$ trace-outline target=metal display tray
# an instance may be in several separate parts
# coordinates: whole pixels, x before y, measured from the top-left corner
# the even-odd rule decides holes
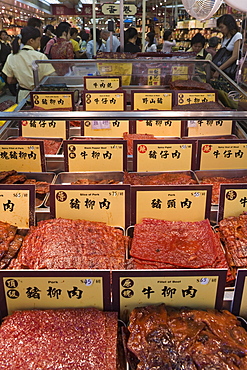
[[[113,179],[111,180],[119,181],[119,184],[123,184],[123,181],[124,173],[120,171],[118,172],[96,172],[62,172],[58,174],[55,180],[55,184],[69,185],[70,184],[80,179],[88,179],[94,181],[109,180]]]
[[[29,179],[34,179],[37,181],[47,182],[51,184],[53,184],[55,181],[55,177],[56,177],[55,173],[49,172],[22,172],[18,174],[22,174],[24,175]],[[36,196],[36,208],[40,209],[44,207],[49,207],[49,193],[37,197],[37,194]],[[38,200],[43,201],[39,204],[37,203],[39,203]]]

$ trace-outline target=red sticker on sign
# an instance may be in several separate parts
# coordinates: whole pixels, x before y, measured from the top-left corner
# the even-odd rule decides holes
[[[147,151],[147,146],[145,145],[140,145],[138,148],[139,153],[146,153]]]
[[[27,126],[28,125],[28,121],[22,121],[22,126]]]
[[[202,151],[205,153],[209,153],[211,151],[212,147],[211,145],[205,145],[202,147]]]

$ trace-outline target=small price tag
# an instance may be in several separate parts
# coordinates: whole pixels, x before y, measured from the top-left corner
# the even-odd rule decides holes
[[[194,120],[189,120],[188,123],[188,127],[191,127],[189,128],[193,127],[197,127],[198,125],[198,121]]]
[[[103,121],[101,122],[106,122],[105,126],[102,128],[98,128],[94,127],[93,121],[88,121],[84,120],[83,125],[82,136],[87,136],[94,137],[98,136],[117,137],[123,137],[123,133],[125,132],[129,132],[129,121],[121,120],[107,121]],[[109,121],[109,126],[108,124]]]
[[[234,140],[211,140],[209,141],[199,141],[198,148],[198,168],[201,170],[207,170],[230,169],[246,169],[247,153],[247,140],[241,140],[241,142]]]
[[[134,155],[133,159],[134,167],[134,171],[142,172],[169,171],[175,171],[179,170],[184,171],[190,170],[193,166],[193,160],[195,148],[195,143],[191,142],[185,142],[181,143],[180,141],[170,140],[169,141],[161,140],[146,141],[136,140],[134,143]]]
[[[102,171],[103,168],[105,172],[106,171],[121,171],[125,170],[127,165],[126,142],[122,141],[95,141],[74,141],[70,141],[64,141],[64,145],[65,163],[66,171],[70,172],[91,171]]]
[[[210,217],[211,186],[193,186],[193,190],[189,184],[188,186],[142,186],[140,187],[136,186],[131,189],[133,210],[132,213],[133,215],[132,224],[140,223],[143,218],[165,219],[171,221],[200,221]]]
[[[0,167],[2,171],[15,170],[19,172],[44,172],[46,167],[45,163],[44,148],[44,143],[41,141],[13,141],[9,140],[7,141],[0,141]]]
[[[2,222],[6,222],[12,225],[16,226],[20,229],[27,229],[34,224],[35,200],[35,185],[10,185],[12,186],[4,185],[0,185],[0,219]]]
[[[37,138],[63,138],[65,141],[68,137],[69,124],[68,121],[57,121],[50,119],[52,120],[36,120],[24,121],[20,122],[19,127],[20,136]]]
[[[96,92],[92,91],[84,91],[84,109],[87,111],[121,111],[125,110],[125,92],[104,92],[104,93],[100,91]]]
[[[149,91],[151,92],[143,91],[132,91],[132,109],[135,110],[171,110],[172,108],[172,93],[167,91],[161,91],[163,92],[157,91]]]
[[[226,270],[205,270],[201,271],[195,270],[165,270],[161,272],[152,270],[146,271],[129,271],[123,272],[113,271],[113,309],[119,311],[122,319],[127,319],[125,315],[129,313],[136,307],[165,303],[167,305],[176,307],[187,306],[196,309],[211,309],[216,308],[220,309],[223,301],[224,285],[225,287]]]
[[[178,65],[180,66],[172,66],[172,80],[173,82],[177,80],[188,80],[188,66]]]
[[[110,186],[104,185],[103,189],[99,185],[95,186],[67,185],[69,186],[61,185],[51,185],[50,193],[51,201],[51,216],[57,218],[82,219],[86,219],[90,221],[103,222],[111,226],[119,226],[125,228],[129,223],[127,220],[129,216],[127,200],[129,199],[129,193],[130,189],[128,185],[118,185]]]
[[[148,85],[151,86],[160,86],[160,82],[161,70],[160,68],[148,68]]]
[[[74,97],[73,92],[55,92],[57,93],[51,92],[31,92],[30,94],[31,102],[33,107],[41,108],[45,110],[74,110]]]
[[[111,128],[110,121],[92,121],[92,129],[95,130],[105,129],[109,129]]]

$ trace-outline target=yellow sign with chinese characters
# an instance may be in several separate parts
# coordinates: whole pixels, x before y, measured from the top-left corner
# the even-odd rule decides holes
[[[137,144],[137,171],[140,172],[171,171],[175,171],[179,170],[184,171],[191,170],[192,164],[192,144],[168,144],[170,143],[163,144],[152,144]]]
[[[229,169],[246,169],[247,157],[247,143],[234,143],[234,141],[228,144],[224,144],[224,142],[220,143],[214,143],[202,144],[201,149],[201,156],[199,166],[200,170],[206,170]]]
[[[91,92],[89,93],[85,93],[84,98],[84,107],[86,111],[124,111],[125,107],[125,97],[123,92],[102,93],[100,92]]]
[[[41,138],[61,138],[66,139],[66,121],[45,120],[34,120],[36,119],[28,121],[21,121],[22,136],[26,137]]]
[[[60,110],[58,109],[67,110],[72,110],[73,108],[73,93],[69,93],[64,92],[59,94],[53,93],[55,92],[47,93],[49,92],[43,93],[36,92],[31,94],[31,98],[33,106],[34,107],[41,108],[45,110]]]
[[[75,143],[68,145],[68,172],[87,171],[123,171],[123,144],[94,144],[92,141],[92,144],[79,144],[75,142]]]
[[[198,190],[166,190],[142,191],[136,191],[136,218],[135,223],[140,223],[144,217],[145,218],[163,219],[170,221],[200,221],[205,219],[207,200],[207,190],[200,191]]]
[[[27,144],[22,143],[17,145],[16,142],[7,141],[3,144],[2,142],[0,145],[0,165],[1,171],[15,170],[19,172],[40,172],[44,171],[44,166],[42,166],[41,149],[40,145],[34,144],[36,145],[30,145],[30,143],[26,142]]]
[[[214,92],[210,92],[204,91],[206,92],[186,92],[178,93],[178,100],[177,104],[180,105],[191,104],[207,102],[215,102],[216,100],[216,93]]]
[[[105,63],[99,62],[98,64],[97,62],[97,67],[101,76],[121,76],[122,80],[122,86],[126,86],[130,85],[132,74],[132,63]]]
[[[12,314],[15,310],[46,309],[72,308],[93,307],[103,310],[103,281],[102,277],[52,277],[13,277],[3,278],[4,288],[8,314]]]
[[[104,190],[100,189],[88,190],[70,190],[61,187],[61,189],[55,191],[55,214],[56,218],[67,218],[76,220],[77,219],[85,219],[90,221],[103,222],[111,226],[120,226],[125,228],[125,190]]]
[[[187,125],[188,125],[188,137],[205,136],[214,136],[227,135],[231,135],[232,133],[232,128],[233,122],[231,121],[227,121],[219,119],[220,120],[198,120],[188,121]]]
[[[247,205],[247,184],[245,189],[237,188],[231,188],[231,185],[230,187],[225,189],[224,205],[224,209],[223,218],[225,218],[233,216],[237,217],[245,211],[246,211]]]
[[[30,218],[30,190],[4,190],[0,189],[0,219],[2,222],[6,222],[12,225],[16,226],[20,229],[28,229],[30,226],[29,222]]]
[[[99,91],[100,90],[118,90],[116,89],[120,88],[120,78],[108,77],[86,77],[84,78],[85,84],[85,90],[95,90]]]
[[[172,93],[166,92],[148,92],[142,91],[144,92],[133,92],[133,110],[171,110],[172,108]]]
[[[137,120],[136,123],[136,133],[139,134],[153,134],[154,136],[171,137],[181,137],[181,121],[163,120]]]
[[[140,307],[149,305],[165,303],[167,305],[176,307],[187,306],[196,309],[213,309],[215,306],[217,294],[218,282],[218,276],[176,276],[168,276],[160,277],[150,276],[147,272],[147,277],[120,277],[120,317],[123,318],[127,316],[126,314],[131,312],[135,307]]]
[[[129,132],[129,121],[124,120],[120,120],[108,121],[108,125],[105,126],[108,128],[102,128],[102,125],[99,125],[99,128],[94,128],[98,126],[93,125],[95,121],[91,121],[87,120],[88,121],[84,121],[84,136],[95,137],[123,137],[123,133],[125,132]]]
[[[188,80],[188,66],[182,65],[178,66],[172,66],[172,82],[173,82],[177,80]]]
[[[121,14],[120,13],[120,4],[110,3],[104,3],[106,4],[102,4],[102,8],[101,10],[104,15],[109,15],[113,16]],[[123,10],[123,14],[126,16],[135,15],[137,11],[137,9],[136,5],[132,4],[124,4]]]
[[[148,85],[151,86],[160,86],[160,82],[161,70],[160,68],[148,68]]]
[[[243,289],[242,293],[242,297],[240,307],[239,315],[242,317],[247,318],[247,276],[245,276]]]

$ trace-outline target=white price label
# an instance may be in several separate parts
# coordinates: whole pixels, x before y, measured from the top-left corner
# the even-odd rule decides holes
[[[188,127],[197,127],[198,122],[195,120],[188,120]]]
[[[110,121],[92,121],[92,129],[109,129],[111,128],[110,123]]]

